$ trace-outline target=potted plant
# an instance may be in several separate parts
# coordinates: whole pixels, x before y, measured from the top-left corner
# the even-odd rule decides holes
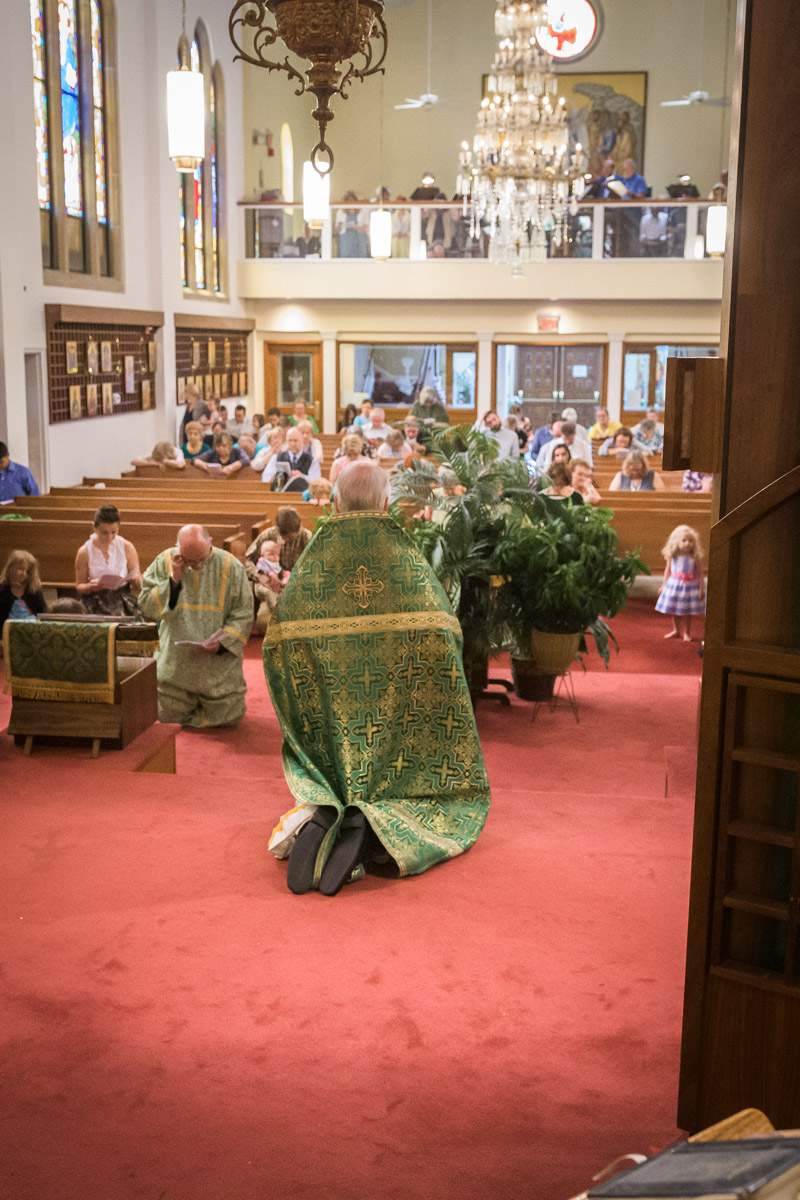
[[[502,622],[496,616],[496,584],[498,573],[498,550],[505,537],[511,512],[529,510],[532,501],[528,471],[522,459],[497,459],[498,443],[466,425],[434,432],[428,447],[434,459],[416,461],[411,468],[393,473],[393,500],[401,505],[406,515],[422,514],[429,519],[412,523],[410,532],[435,571],[452,604],[462,627],[464,668],[473,695],[479,694],[486,685],[489,657],[501,650],[505,634]]]
[[[647,573],[647,568],[635,552],[617,556],[618,537],[611,525],[612,512],[587,505],[560,504],[532,514],[513,513],[497,553],[498,569],[504,580],[497,596],[497,619],[505,624],[517,653],[511,656],[516,677],[540,676],[538,686],[547,692],[556,676],[566,672],[571,662],[587,650],[586,634],[591,634],[597,650],[607,667],[609,660],[609,642],[616,642],[606,620],[625,607],[628,590],[637,573]],[[541,677],[549,680],[549,684],[541,684]]]

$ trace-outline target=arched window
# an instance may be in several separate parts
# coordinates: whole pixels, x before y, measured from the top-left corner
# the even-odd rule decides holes
[[[112,286],[121,279],[120,238],[116,189],[109,184],[116,158],[116,139],[113,121],[114,37],[112,0],[30,0],[38,197],[45,282],[75,284],[80,276],[101,287],[104,279]]]
[[[198,296],[219,297],[225,295],[224,232],[224,95],[221,69],[217,62],[212,68],[210,42],[204,24],[198,21],[190,47],[190,67],[203,75],[204,83],[206,130],[206,152],[204,160],[193,174],[183,173],[180,184],[180,224],[182,279],[184,290]]]

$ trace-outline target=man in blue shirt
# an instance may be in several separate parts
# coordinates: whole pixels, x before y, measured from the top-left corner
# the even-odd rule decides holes
[[[551,422],[536,429],[533,439],[528,451],[530,459],[534,464],[541,448],[555,438],[560,437],[562,420],[555,412],[551,418]]]
[[[643,176],[637,173],[634,160],[626,159],[622,165],[621,171],[615,174],[611,179],[624,185],[626,190],[621,198],[627,199],[647,195],[648,187]]]
[[[7,503],[20,495],[40,496],[40,491],[32,473],[27,467],[11,461],[8,448],[5,443],[0,442],[0,503]]]

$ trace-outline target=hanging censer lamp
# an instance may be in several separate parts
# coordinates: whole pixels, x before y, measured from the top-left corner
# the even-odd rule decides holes
[[[319,176],[329,176],[333,165],[333,152],[326,140],[327,125],[335,117],[329,103],[335,94],[347,99],[347,89],[353,80],[362,80],[382,70],[388,46],[388,35],[383,18],[384,0],[240,0],[232,9],[229,20],[229,34],[237,52],[235,58],[269,70],[285,71],[297,84],[296,95],[311,91],[317,102],[312,114],[319,127],[320,139],[311,152],[310,161]],[[280,41],[296,56],[311,63],[304,75],[286,56],[281,62],[267,56]],[[363,59],[361,67],[352,60]]]

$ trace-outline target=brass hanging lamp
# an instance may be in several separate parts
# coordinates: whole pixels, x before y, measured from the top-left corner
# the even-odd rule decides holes
[[[285,71],[298,84],[295,95],[312,92],[317,102],[312,114],[320,129],[320,140],[310,153],[310,160],[319,175],[329,175],[334,161],[333,151],[326,140],[327,125],[335,117],[329,103],[335,94],[347,98],[346,91],[352,81],[382,72],[388,46],[388,35],[383,17],[384,0],[239,0],[232,9],[229,20],[229,34],[237,52],[235,58],[269,70]],[[281,40],[292,54],[311,63],[304,74],[285,57],[281,62],[267,56]],[[357,59],[363,59],[363,65],[356,66]]]

